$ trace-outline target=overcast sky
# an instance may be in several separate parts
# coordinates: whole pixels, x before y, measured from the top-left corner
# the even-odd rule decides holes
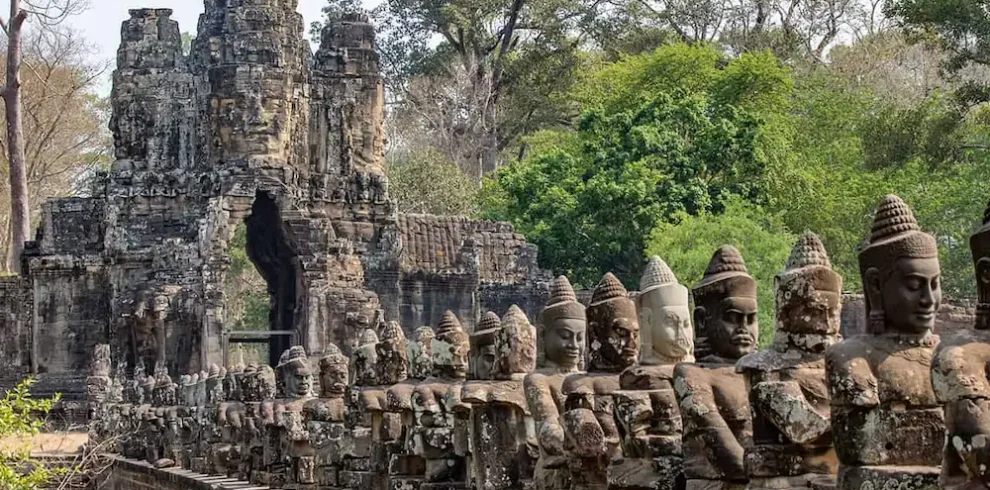
[[[174,11],[172,18],[178,22],[181,32],[189,32],[195,35],[198,17],[204,10],[204,0],[91,0],[91,9],[79,16],[71,19],[71,24],[80,30],[88,41],[94,44],[98,52],[95,56],[104,60],[114,60],[119,43],[121,23],[129,17],[128,10],[135,8],[170,8]],[[327,0],[298,0],[299,6],[298,11],[303,14],[306,27],[311,22],[319,19],[320,10]],[[109,83],[105,81],[103,92],[109,93]]]

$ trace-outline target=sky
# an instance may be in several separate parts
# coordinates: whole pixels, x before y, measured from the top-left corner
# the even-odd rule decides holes
[[[178,22],[181,32],[189,32],[195,35],[198,18],[204,9],[204,0],[90,0],[91,8],[79,16],[71,18],[70,24],[80,31],[87,40],[95,46],[94,58],[98,60],[114,60],[119,43],[121,23],[129,17],[128,10],[135,8],[170,8],[174,10],[172,18]],[[306,28],[311,22],[319,19],[321,6],[325,5],[326,0],[298,0],[298,11],[303,15]],[[101,85],[101,94],[106,95],[110,91],[109,77],[105,77],[105,81]]]

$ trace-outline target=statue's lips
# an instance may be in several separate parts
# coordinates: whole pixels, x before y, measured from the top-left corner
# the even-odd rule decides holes
[[[754,344],[753,340],[751,336],[747,335],[734,335],[731,340],[732,344],[736,345],[745,346],[749,346]]]
[[[925,321],[929,321],[933,320],[935,316],[935,312],[932,310],[927,311],[918,311],[913,314],[917,319]]]

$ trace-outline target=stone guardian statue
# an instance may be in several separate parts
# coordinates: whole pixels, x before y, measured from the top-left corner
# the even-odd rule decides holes
[[[860,252],[858,258],[865,295],[869,333],[842,341],[828,349],[826,360],[827,381],[831,404],[831,422],[834,444],[840,463],[837,483],[838,489],[882,488],[908,486],[914,489],[937,488],[944,434],[943,411],[933,391],[930,372],[933,352],[939,340],[932,332],[941,297],[938,251],[934,237],[921,231],[909,207],[897,196],[889,195],[883,199],[877,209],[868,243]]]
[[[683,423],[684,474],[687,489],[743,489],[747,483],[744,461],[744,448],[752,443],[753,430],[748,395],[743,377],[735,372],[734,362],[756,349],[758,337],[756,282],[748,273],[744,260],[738,250],[726,244],[714,253],[702,279],[692,290],[695,304],[694,316],[696,329],[706,333],[711,353],[699,359],[697,364],[683,363],[677,365],[674,372],[674,386]]]
[[[815,483],[833,485],[838,462],[832,445],[829,419],[830,411],[825,376],[825,349],[839,341],[842,277],[833,270],[825,249],[817,235],[808,231],[794,245],[784,270],[775,277],[777,320],[774,342],[768,348],[745,356],[736,363],[736,370],[744,375],[753,412],[754,444],[745,449],[745,467],[750,490],[807,487]]]

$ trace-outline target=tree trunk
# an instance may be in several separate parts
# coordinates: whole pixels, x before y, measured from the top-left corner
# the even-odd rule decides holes
[[[20,76],[22,28],[27,16],[26,12],[20,8],[20,0],[11,0],[11,13],[7,26],[8,48],[6,74],[6,84],[3,90],[7,128],[7,142],[10,182],[11,222],[11,268],[17,272],[21,271],[21,256],[26,242],[30,234],[30,218],[29,201],[21,115]]]

